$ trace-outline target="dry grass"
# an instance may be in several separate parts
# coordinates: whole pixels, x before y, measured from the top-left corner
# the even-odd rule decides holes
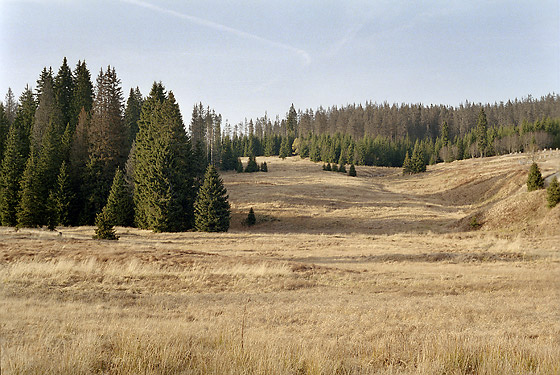
[[[426,175],[402,177],[397,169],[358,167],[358,179],[322,171],[319,165],[297,159],[267,159],[269,174],[224,174],[234,213],[231,232],[223,234],[188,233],[160,234],[118,227],[119,242],[91,241],[92,227],[62,228],[57,232],[0,228],[0,296],[1,370],[5,374],[403,374],[560,374],[560,256],[560,208],[540,209],[541,193],[527,193],[523,188],[527,156],[514,156],[452,163],[429,168]],[[254,207],[259,223],[250,229],[240,225],[250,206]],[[476,214],[484,224],[479,231],[471,231],[467,220]],[[559,156],[542,162],[544,173],[553,171]]]

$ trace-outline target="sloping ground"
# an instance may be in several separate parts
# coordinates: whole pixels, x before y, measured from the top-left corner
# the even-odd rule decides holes
[[[340,173],[322,171],[321,165],[295,157],[284,160],[276,158],[263,158],[269,166],[269,173],[239,174],[228,172],[223,175],[234,211],[232,229],[243,231],[242,221],[252,206],[260,223],[250,231],[265,232],[393,234],[460,231],[471,230],[470,221],[474,215],[483,225],[482,229],[492,229],[541,233],[545,227],[559,224],[553,210],[546,210],[542,193],[530,194],[526,192],[526,177],[532,158],[537,159],[544,175],[550,175],[560,169],[560,152],[549,152],[530,156],[522,154],[480,159],[473,159],[429,166],[426,173],[403,177],[400,168],[357,167],[358,177],[352,178]]]

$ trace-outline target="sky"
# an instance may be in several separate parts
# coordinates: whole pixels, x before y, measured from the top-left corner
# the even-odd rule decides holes
[[[232,125],[249,118],[285,116],[292,102],[298,110],[370,102],[441,104],[456,106],[465,101],[490,103],[560,92],[560,2],[556,0],[417,1],[295,0],[262,1],[78,0],[0,0],[0,92],[3,98],[10,86],[17,97],[28,84],[34,87],[43,67],[51,65],[56,74],[65,56],[73,70],[78,60],[85,60],[94,81],[102,67],[113,66],[121,80],[125,101],[131,87],[139,87],[143,95],[147,95],[154,81],[161,81],[167,90],[172,90],[181,108],[185,123],[189,123],[193,104],[200,102],[211,107]]]

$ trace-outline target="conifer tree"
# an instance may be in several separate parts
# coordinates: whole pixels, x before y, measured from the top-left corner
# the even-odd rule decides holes
[[[150,94],[143,106],[142,113],[139,123],[139,131],[136,138],[134,182],[134,194],[136,222],[139,227],[153,230],[158,232],[165,231],[185,231],[193,226],[193,206],[195,192],[193,188],[193,177],[194,173],[191,142],[185,131],[179,108],[171,91],[165,98],[162,84],[154,84]]]
[[[328,171],[332,171],[332,168],[330,163],[327,163],[325,170]]]
[[[268,172],[268,167],[266,161],[262,163],[260,167],[260,171],[263,172]]]
[[[346,168],[344,164],[340,164],[338,171],[342,173],[347,173],[347,172]]]
[[[237,165],[236,157],[233,152],[232,144],[229,136],[225,136],[223,142],[222,148],[221,163],[221,169],[225,171],[230,170],[235,170]]]
[[[61,126],[66,127],[71,121],[73,113],[72,108],[74,85],[72,72],[67,63],[66,57],[64,57],[62,64],[57,74],[54,78],[53,86],[57,105],[61,118]]]
[[[527,180],[527,187],[529,192],[540,189],[544,189],[544,180],[541,173],[540,169],[537,164],[538,163],[533,163],[530,168],[530,169]]]
[[[249,156],[249,159],[246,167],[245,168],[245,172],[247,173],[258,172],[259,170],[258,163],[257,165],[256,158],[253,156]]]
[[[32,151],[26,163],[25,169],[21,181],[21,196],[17,212],[17,227],[37,227],[43,218],[44,212],[44,207],[42,207],[37,175],[36,164],[36,158],[33,151]]]
[[[70,122],[73,130],[75,128],[79,120],[82,109],[89,115],[90,114],[93,102],[93,85],[91,81],[91,75],[86,65],[86,61],[78,61],[73,73],[73,88],[71,109],[72,113]]]
[[[252,226],[256,224],[256,217],[253,208],[251,207],[247,217],[246,219],[246,223],[248,226]]]
[[[55,222],[60,225],[67,226],[71,225],[70,216],[70,211],[73,198],[73,194],[68,167],[64,161],[61,165],[57,178],[56,186],[51,192],[51,196],[50,200],[52,203],[54,211]]]
[[[0,221],[3,226],[15,226],[17,223],[17,212],[19,204],[19,194],[21,177],[25,168],[26,160],[23,154],[23,146],[24,142],[22,135],[23,131],[16,126],[11,126],[8,132],[5,151],[1,166],[0,183]]]
[[[354,164],[351,164],[349,170],[348,174],[352,177],[356,177],[357,175],[356,170]]]
[[[338,166],[336,163],[333,163],[331,167],[331,171],[336,172],[338,172],[339,171]]]
[[[239,173],[243,173],[244,170],[242,162],[240,158],[238,156],[237,161],[236,172]]]
[[[111,217],[107,211],[107,210],[103,209],[102,211],[97,214],[95,221],[96,228],[95,230],[95,234],[92,239],[107,240],[118,240],[119,237],[116,235],[114,227],[111,221]]]
[[[289,137],[287,136],[285,137],[283,137],[280,148],[280,150],[279,154],[280,158],[284,159],[292,154],[291,149],[291,145],[289,141]]]
[[[130,89],[129,97],[128,97],[124,114],[124,123],[128,133],[128,148],[130,149],[138,131],[138,122],[140,118],[143,100],[142,96],[138,87],[135,89]]]
[[[57,104],[52,81],[48,76],[43,83],[42,91],[40,97],[38,98],[39,102],[35,115],[31,136],[31,143],[35,150],[40,150],[44,135],[48,127],[52,125],[57,133],[62,134],[63,130],[62,121],[62,114]]]
[[[26,159],[30,150],[30,139],[37,106],[35,99],[34,99],[32,90],[27,86],[20,96],[19,101],[19,105],[12,126],[19,128],[21,131],[20,135],[22,140],[21,147],[21,153]]]
[[[547,203],[549,208],[553,208],[554,207],[559,203],[560,203],[560,185],[558,181],[557,177],[553,177],[553,178],[549,185],[547,189]]]
[[[204,182],[199,191],[195,206],[195,226],[198,231],[213,232],[224,232],[229,229],[230,219],[230,207],[226,188],[224,187],[223,182],[214,166],[210,165],[206,171]]]
[[[18,104],[13,93],[12,89],[9,87],[5,97],[4,108],[7,119],[9,124],[12,124],[16,116],[16,113],[18,108]]]
[[[480,157],[484,157],[486,154],[486,150],[488,145],[487,138],[487,118],[485,112],[483,108],[481,108],[479,114],[477,122],[476,131],[476,141]]]
[[[1,101],[0,103],[0,161],[3,159],[4,151],[5,150],[7,137],[10,124],[6,115],[3,103]]]
[[[111,223],[116,226],[122,226],[129,227],[133,225],[134,219],[134,204],[122,171],[118,167],[117,169],[113,181],[107,203],[104,209],[110,217]]]

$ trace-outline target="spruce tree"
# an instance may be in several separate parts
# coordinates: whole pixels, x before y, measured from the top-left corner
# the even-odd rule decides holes
[[[108,211],[104,209],[96,215],[95,224],[96,225],[95,234],[92,239],[107,240],[118,240],[119,237],[116,235],[114,227],[111,221],[112,219]]]
[[[560,185],[558,181],[557,177],[553,177],[553,178],[549,185],[547,189],[547,199],[548,207],[552,208],[556,206],[560,201]]]
[[[171,91],[166,98],[162,85],[154,83],[153,89],[143,106],[142,113],[139,123],[139,131],[136,138],[134,182],[134,195],[136,222],[139,227],[159,232],[166,231],[185,231],[193,226],[193,206],[195,192],[193,186],[194,169],[192,151],[190,140],[185,131],[179,108]]]
[[[17,223],[17,212],[20,198],[19,194],[21,177],[25,168],[26,160],[23,154],[24,142],[22,135],[23,131],[16,126],[11,126],[8,132],[5,151],[1,166],[0,181],[0,221],[3,226],[15,226]]]
[[[541,173],[540,169],[537,164],[538,163],[533,163],[530,168],[530,169],[527,180],[527,187],[529,192],[540,189],[544,189],[544,180]]]
[[[279,154],[280,158],[284,159],[292,155],[291,145],[289,141],[289,136],[286,136],[282,138],[282,140]]]
[[[135,90],[131,88],[124,113],[124,123],[127,130],[128,136],[127,144],[129,150],[136,137],[138,130],[138,122],[140,118],[143,99],[138,86]]]
[[[239,173],[243,173],[244,170],[242,162],[240,158],[238,156],[237,161],[236,172]]]
[[[354,164],[351,164],[349,170],[348,175],[352,177],[356,177],[357,175],[356,170]]]
[[[134,217],[134,209],[132,197],[130,193],[122,171],[118,168],[117,168],[113,181],[107,203],[104,209],[109,216],[113,225],[129,227],[133,225]]]
[[[20,200],[17,212],[17,227],[37,227],[44,218],[42,215],[44,214],[44,206],[41,201],[40,191],[39,190],[36,166],[36,158],[33,151],[27,161],[26,166],[21,181],[21,187]]]
[[[338,171],[342,173],[347,173],[347,172],[346,168],[344,164],[340,164]]]
[[[54,78],[53,86],[57,105],[60,112],[61,120],[61,126],[66,127],[71,121],[73,114],[72,108],[74,85],[72,72],[67,63],[66,57],[64,57],[62,64],[57,74]]]
[[[62,124],[62,114],[56,100],[55,93],[52,80],[47,77],[44,83],[41,95],[39,98],[39,104],[35,113],[35,117],[31,134],[31,143],[35,150],[39,151],[43,140],[43,137],[49,126],[54,126],[54,131],[61,135],[64,128]]]
[[[18,104],[13,93],[12,89],[9,87],[5,97],[4,108],[6,115],[9,124],[12,124],[16,116],[16,115],[18,108]]]
[[[263,172],[268,172],[268,167],[266,162],[263,162],[260,167],[260,171]]]
[[[86,65],[86,61],[78,61],[77,65],[73,73],[73,88],[70,120],[72,129],[75,129],[80,117],[82,110],[84,110],[86,114],[90,114],[93,102],[93,85],[91,81],[91,75]]]
[[[6,115],[3,103],[1,101],[0,103],[0,161],[3,159],[4,151],[5,150],[7,137],[10,124]]]
[[[54,213],[56,224],[67,226],[71,225],[70,216],[70,211],[72,202],[74,197],[68,168],[65,161],[61,165],[57,178],[56,186],[51,192],[51,197],[50,201],[52,202],[54,209]]]
[[[214,166],[210,165],[207,170],[203,184],[199,191],[195,206],[195,227],[198,231],[213,232],[224,232],[229,229],[230,219],[230,207],[226,188],[224,187],[223,182]]]
[[[245,168],[245,172],[247,173],[258,172],[259,170],[258,163],[257,165],[256,158],[253,156],[249,156],[248,162],[246,167]]]
[[[330,163],[327,163],[325,170],[328,171],[332,171],[332,168]]]
[[[252,226],[256,224],[256,217],[253,208],[251,207],[247,217],[246,219],[246,223],[248,226]]]

